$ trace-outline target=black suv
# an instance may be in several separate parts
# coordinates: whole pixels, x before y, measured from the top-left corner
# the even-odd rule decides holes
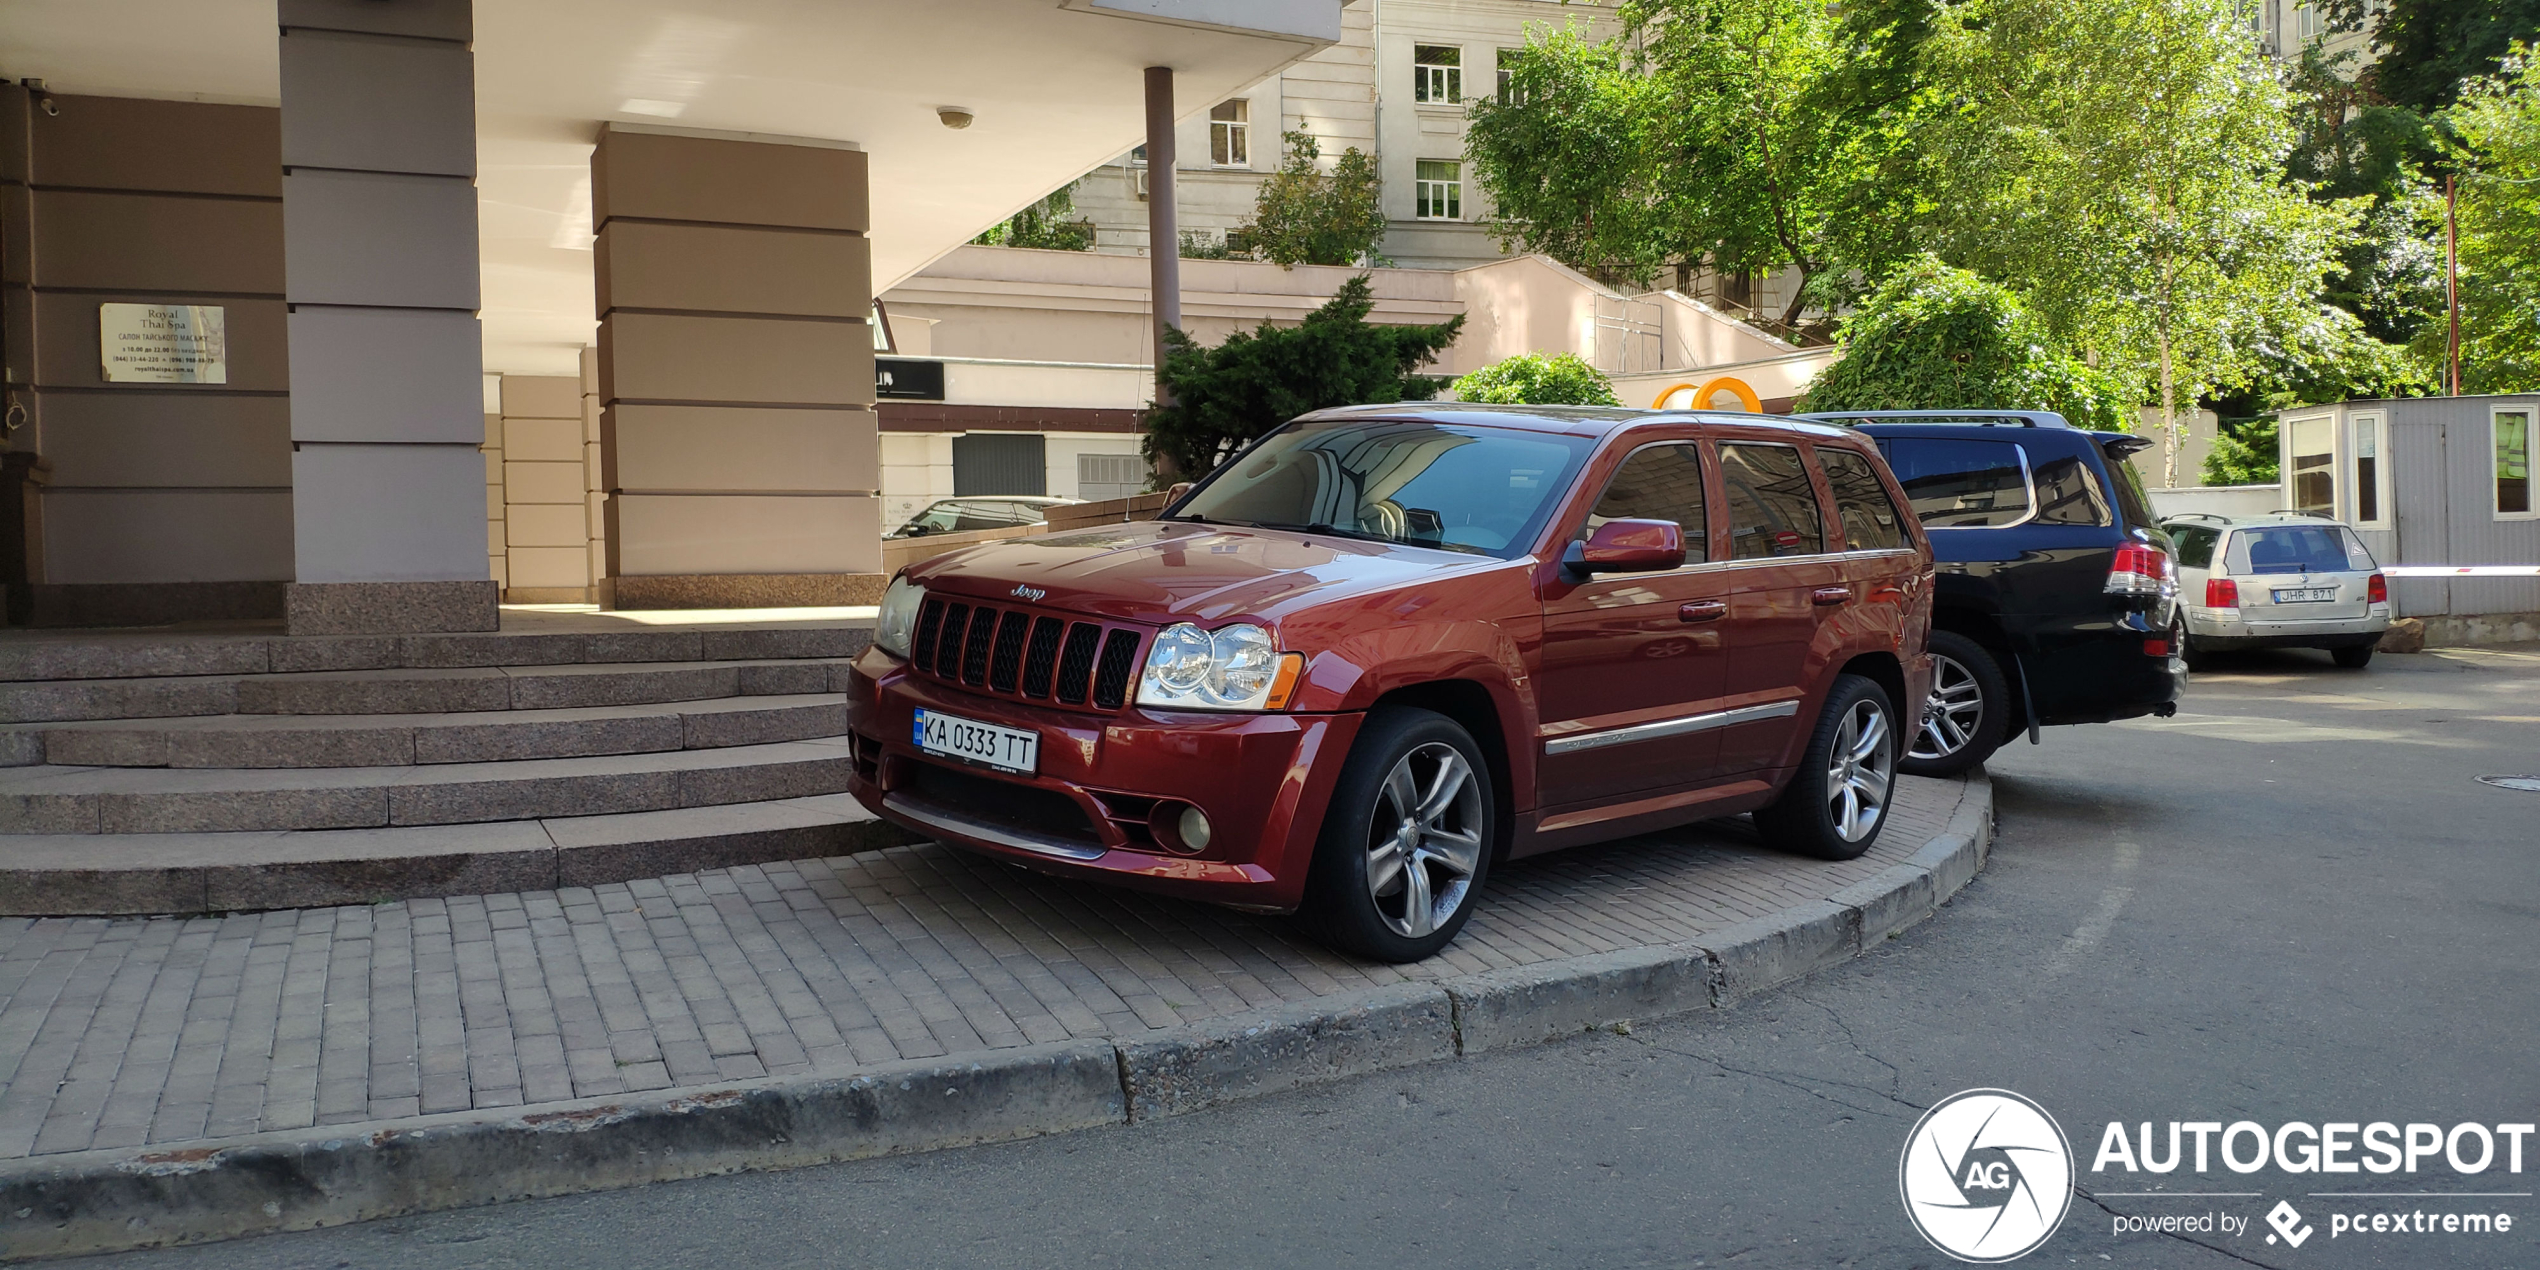
[[[1871,411],[1807,416],[1859,429],[1878,444],[1929,534],[1939,572],[1931,636],[1932,684],[1921,733],[1901,768],[1921,775],[1948,775],[1973,768],[2023,726],[2034,744],[2039,726],[2172,714],[2186,677],[2174,553],[2126,456],[2152,443],[2141,436],[2080,430],[2045,411]]]

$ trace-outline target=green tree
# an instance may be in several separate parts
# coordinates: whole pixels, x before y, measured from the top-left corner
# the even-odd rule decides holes
[[[1455,340],[1463,316],[1432,326],[1377,325],[1366,321],[1373,308],[1369,277],[1363,274],[1346,281],[1332,299],[1291,328],[1264,323],[1251,333],[1237,332],[1215,349],[1203,347],[1180,329],[1168,330],[1160,378],[1170,400],[1147,411],[1143,449],[1158,468],[1193,476],[1210,471],[1249,441],[1301,414],[1334,406],[1433,398],[1445,381],[1415,373]]]
[[[1848,299],[1854,280],[1901,255],[1901,208],[1913,204],[1897,187],[1895,155],[1906,131],[1892,115],[1891,79],[1864,68],[1835,8],[1824,0],[1629,0],[1618,10],[1625,30],[1611,41],[1591,42],[1575,28],[1535,33],[1526,49],[1503,55],[1511,92],[1475,105],[1466,152],[1497,211],[1496,226],[1505,245],[1544,252],[1612,281],[1645,282],[1665,264],[1684,272],[1703,263],[1734,274],[1792,269],[1800,282],[1777,322],[1786,331]]]
[[[1353,147],[1344,150],[1328,173],[1321,170],[1319,142],[1307,132],[1284,133],[1285,156],[1281,168],[1258,186],[1254,220],[1239,231],[1249,241],[1256,256],[1285,266],[1373,264],[1387,226],[1380,202],[1381,184],[1373,160]]]
[[[2122,384],[2063,353],[2008,289],[1925,255],[1897,269],[1842,326],[1842,357],[1812,381],[1803,408],[1812,411],[1907,409],[2052,409],[2079,426],[2101,430],[2131,430],[2133,397]]]
[[[2324,349],[2350,349],[2361,333],[2354,315],[2321,304],[2323,279],[2341,266],[2336,253],[2361,212],[2351,202],[2315,203],[2283,176],[2292,137],[2285,90],[2246,34],[2229,0],[1977,0],[1938,24],[1926,46],[1927,69],[1950,107],[1935,114],[1927,137],[1936,187],[1930,232],[1941,256],[2019,290],[2052,335],[2097,367],[2148,385],[2162,415],[2166,481],[2177,483],[2182,406],[2265,373],[2272,359],[2301,361]]]
[[[2217,435],[2202,464],[2202,483],[2206,485],[2251,485],[2280,483],[2280,467],[2278,418],[2272,414],[2241,420],[2220,419]]]
[[[2384,99],[2376,90],[2374,77],[2357,75],[2353,50],[2327,56],[2316,43],[2304,49],[2288,76],[2294,137],[2286,162],[2287,175],[2319,202],[2362,199],[2358,229],[2339,249],[2343,273],[2328,284],[2327,300],[2355,314],[2371,338],[2405,345],[2444,304],[2440,214],[2420,164],[2434,153],[2435,134],[2422,114]]]
[[[2372,43],[2378,56],[2368,73],[2374,87],[2385,100],[2428,116],[2458,100],[2466,82],[2494,74],[2515,41],[2540,42],[2540,0],[2388,0],[2375,22]],[[2369,0],[2329,0],[2324,9],[2334,25],[2345,30],[2360,30]]]
[[[1504,404],[1622,405],[1606,376],[1574,353],[1563,352],[1549,357],[1531,353],[1514,355],[1455,379],[1452,390],[1457,398],[1466,402]]]
[[[2477,393],[2525,392],[2540,388],[2540,61],[2518,46],[2501,76],[2472,82],[2444,118],[2458,139],[2454,154],[2463,172],[2458,185],[2461,276],[2461,351],[2463,391]],[[2441,339],[2447,333],[2439,324],[2428,336]]]
[[[1095,241],[1094,225],[1088,220],[1074,219],[1073,192],[1077,183],[1073,181],[974,238],[973,244],[1070,251],[1091,251]]]

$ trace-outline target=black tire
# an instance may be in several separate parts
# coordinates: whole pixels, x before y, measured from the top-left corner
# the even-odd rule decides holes
[[[2346,669],[2362,669],[2368,666],[2375,651],[2375,645],[2361,644],[2330,649],[2335,666]]]
[[[1838,676],[1827,697],[1797,770],[1774,803],[1754,813],[1754,820],[1769,844],[1799,854],[1837,861],[1857,858],[1874,844],[1893,806],[1897,717],[1884,688],[1868,678],[1847,674]],[[1865,827],[1858,819],[1839,825],[1835,808],[1846,787],[1870,815]],[[1847,745],[1853,766],[1838,766],[1839,737],[1874,740],[1875,745]],[[1872,738],[1864,719],[1875,718],[1881,734]],[[1875,808],[1867,791],[1876,787]]]
[[[1936,777],[1956,776],[1984,762],[2009,736],[2008,706],[2011,698],[2005,674],[1989,649],[1958,632],[1931,630],[1928,645],[1932,658],[1932,687],[1919,718],[1922,724],[1897,766],[1908,774]],[[1969,695],[1974,699],[1973,710],[1966,709]]]
[[[1340,952],[1400,964],[1425,959],[1454,939],[1476,905],[1497,840],[1498,818],[1489,765],[1465,729],[1439,713],[1407,707],[1386,707],[1373,711],[1353,744],[1328,808],[1298,918],[1315,938]],[[1408,824],[1399,805],[1405,794],[1393,777],[1398,767],[1408,774],[1418,804],[1437,799],[1432,779],[1449,771],[1448,754],[1460,759],[1464,771],[1440,810],[1410,839],[1409,860],[1403,860]],[[1415,896],[1428,896],[1426,909],[1415,908]]]

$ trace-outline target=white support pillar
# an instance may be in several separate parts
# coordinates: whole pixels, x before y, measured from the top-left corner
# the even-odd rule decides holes
[[[482,381],[470,0],[278,0],[286,288],[290,361],[295,578],[285,600],[292,633],[381,633],[496,629],[499,613],[485,543]]]
[[[1151,290],[1155,363],[1159,373],[1158,403],[1168,400],[1160,379],[1164,358],[1166,329],[1180,326],[1179,241],[1176,195],[1177,158],[1175,145],[1174,72],[1170,67],[1147,67],[1144,76]]]

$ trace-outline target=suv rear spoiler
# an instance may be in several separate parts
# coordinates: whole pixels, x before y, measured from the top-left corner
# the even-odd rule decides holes
[[[1861,423],[1904,422],[1959,423],[1996,426],[2015,426],[2035,428],[2071,428],[2069,422],[2057,412],[2038,410],[1873,410],[1867,411],[1809,413],[1793,417],[1846,426],[1855,426]]]

